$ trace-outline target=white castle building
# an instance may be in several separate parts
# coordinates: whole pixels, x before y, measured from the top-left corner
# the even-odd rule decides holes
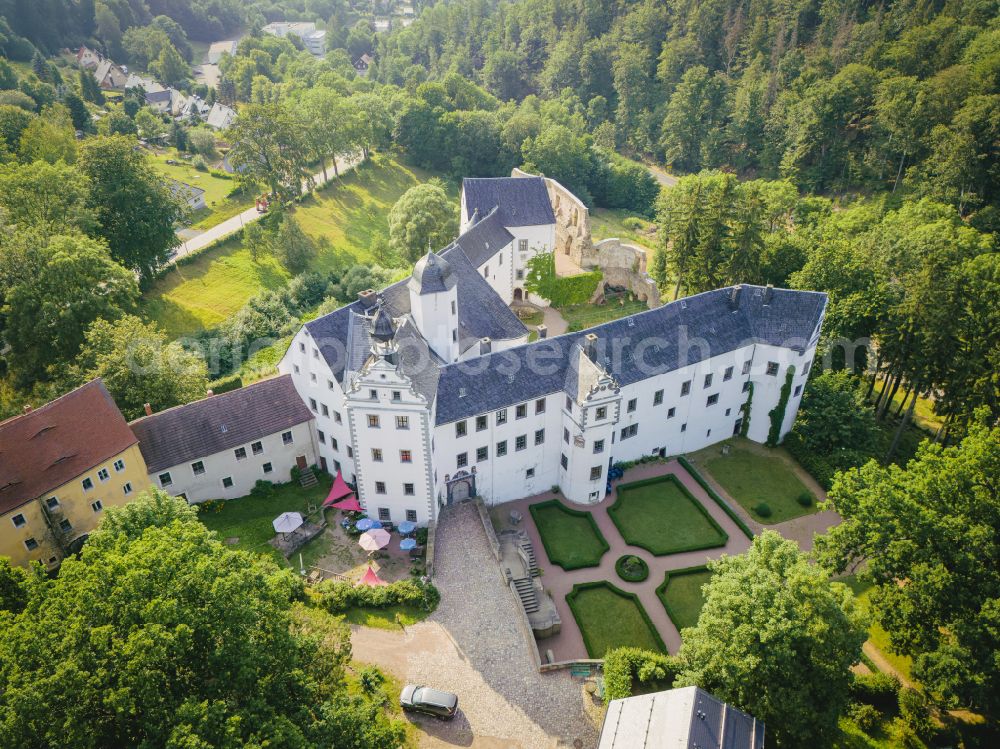
[[[758,443],[767,439],[774,410],[783,436],[792,427],[815,351],[826,304],[825,294],[741,285],[707,292],[580,332],[528,342],[529,331],[507,305],[523,296],[527,261],[534,253],[555,251],[556,224],[544,178],[467,179],[463,182],[461,235],[439,254],[430,253],[415,264],[411,277],[378,292],[364,291],[358,300],[300,328],[279,366],[315,415],[320,465],[356,485],[360,502],[374,518],[425,523],[435,519],[441,506],[476,494],[493,504],[536,494],[557,486],[569,501],[584,504],[603,500],[610,465],[650,455],[670,456],[697,450],[742,432]],[[777,408],[786,379],[789,385],[784,410]]]

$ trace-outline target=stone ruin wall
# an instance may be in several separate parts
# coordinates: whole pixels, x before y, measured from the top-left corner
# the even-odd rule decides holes
[[[556,221],[555,251],[568,256],[573,263],[584,270],[597,269],[602,271],[605,283],[614,287],[627,288],[651,309],[660,306],[661,302],[656,284],[647,273],[647,258],[645,250],[613,238],[602,240],[595,245],[592,240],[588,207],[571,192],[555,180],[543,176]],[[591,302],[604,302],[604,283],[598,287]],[[512,177],[531,177],[536,176],[516,168],[512,172]]]

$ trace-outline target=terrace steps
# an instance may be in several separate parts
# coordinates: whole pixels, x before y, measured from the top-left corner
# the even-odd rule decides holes
[[[310,467],[302,470],[299,479],[300,486],[305,487],[303,488],[314,486],[318,483],[318,479]]]
[[[521,603],[527,614],[538,612],[539,608],[535,586],[533,581],[529,578],[519,578],[512,581]]]

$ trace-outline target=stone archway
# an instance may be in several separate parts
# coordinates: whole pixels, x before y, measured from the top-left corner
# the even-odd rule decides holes
[[[457,471],[455,475],[450,477],[446,475],[445,480],[447,492],[447,503],[450,504],[457,502],[476,496],[476,483],[475,468],[470,472],[462,470]]]
[[[523,301],[523,290],[520,288],[515,288],[513,294],[513,299],[516,301]]]

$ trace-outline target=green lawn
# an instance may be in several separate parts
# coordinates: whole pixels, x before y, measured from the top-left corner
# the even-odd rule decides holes
[[[143,304],[146,316],[164,327],[171,337],[187,335],[216,326],[239,309],[253,296],[261,291],[281,288],[288,283],[291,275],[272,258],[267,257],[254,261],[239,238],[233,238],[212,249],[200,253],[190,260],[174,266],[160,277],[144,295]],[[375,262],[368,251],[372,237],[377,231],[388,232],[387,215],[390,208],[406,189],[429,178],[428,173],[408,167],[384,157],[376,159],[320,191],[316,197],[306,199],[294,212],[307,234],[326,241],[312,264],[312,269],[323,272],[355,262]]]
[[[191,161],[182,159],[176,151],[172,149],[162,154],[150,154],[150,160],[156,171],[165,176],[200,188],[205,190],[206,209],[191,216],[192,227],[202,229],[209,228],[253,205],[253,200],[241,194],[234,179],[227,179],[194,168]],[[166,163],[167,159],[177,161],[172,165]]]
[[[556,308],[567,322],[569,331],[573,332],[583,330],[607,322],[648,310],[646,302],[636,301],[629,301],[626,297],[622,304],[616,299],[601,305],[587,303]]]
[[[669,616],[678,629],[695,626],[705,601],[701,587],[710,580],[711,574],[704,565],[667,572],[661,585],[657,588],[656,592]]]
[[[344,613],[344,618],[347,623],[389,630],[398,630],[402,627],[410,626],[426,618],[432,612],[412,607],[398,605],[382,609],[366,608],[358,608],[350,609]]]
[[[666,647],[636,596],[624,592],[607,582],[577,584],[567,596],[567,601],[581,631],[587,651],[591,658],[602,658],[609,649],[626,646],[630,646],[666,653]]]
[[[530,505],[529,509],[539,533],[549,561],[565,570],[570,570],[600,565],[602,555],[610,548],[597,526],[590,512],[571,509],[566,507],[556,499]]]
[[[627,228],[622,224],[623,220],[635,215],[623,210],[617,209],[593,208],[590,212],[591,233],[595,242],[609,238],[618,238],[627,243],[633,243],[645,248],[652,250],[656,248],[657,241],[654,223],[640,217],[646,231],[637,231]]]
[[[723,488],[734,499],[758,521],[764,524],[777,523],[813,513],[818,510],[815,500],[805,508],[796,499],[802,494],[811,492],[782,458],[771,455],[762,455],[743,446],[736,440],[727,443],[730,447],[729,455],[721,455],[716,450],[714,456],[705,460],[704,467]],[[768,517],[761,517],[753,508],[762,502],[766,503],[773,513]]]
[[[617,501],[607,510],[626,543],[642,548],[658,556],[687,551],[725,546],[728,536],[697,499],[693,497],[674,475],[669,475],[617,486]]]
[[[199,505],[199,519],[211,530],[216,531],[220,540],[236,537],[240,540],[229,547],[269,555],[281,565],[298,569],[298,554],[290,562],[267,542],[275,536],[272,521],[283,512],[301,512],[305,517],[310,505],[319,506],[327,495],[332,479],[322,474],[318,474],[320,481],[315,487],[304,488],[292,482],[276,486],[272,495],[267,497],[249,496],[225,502],[221,509],[216,509],[211,506]],[[328,552],[329,542],[321,535],[307,544],[301,551],[307,567]],[[319,515],[314,515],[310,520],[320,522]]]

